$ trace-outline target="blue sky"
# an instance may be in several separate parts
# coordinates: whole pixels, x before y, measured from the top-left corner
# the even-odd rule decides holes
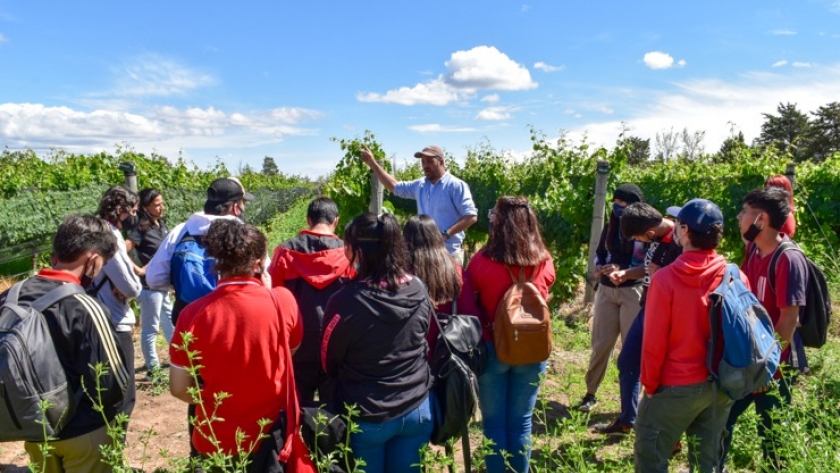
[[[0,2],[0,145],[10,149],[32,148],[42,154],[58,148],[73,152],[113,151],[122,142],[141,152],[183,157],[205,168],[219,158],[234,170],[247,163],[259,169],[264,156],[273,156],[282,171],[315,177],[329,173],[341,156],[331,137],[353,138],[370,129],[399,164],[428,144],[441,144],[456,160],[484,141],[513,156],[524,156],[530,148],[530,126],[553,138],[565,131],[571,139],[613,146],[624,123],[630,133],[647,139],[667,130],[705,131],[705,150],[714,152],[731,132],[743,131],[748,141],[757,136],[765,113],[774,113],[779,102],[794,102],[803,112],[840,99],[840,0],[783,1],[631,2],[507,1],[343,2],[231,1],[47,2],[14,0]]]

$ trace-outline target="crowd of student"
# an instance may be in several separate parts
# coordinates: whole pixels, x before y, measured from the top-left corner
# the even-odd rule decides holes
[[[368,473],[419,471],[421,447],[429,442],[438,401],[432,393],[434,378],[429,361],[439,330],[431,317],[456,312],[480,318],[489,360],[478,381],[483,433],[494,444],[486,460],[487,472],[528,471],[533,410],[547,362],[508,365],[497,358],[491,335],[497,306],[511,283],[509,274],[523,271],[545,299],[555,279],[554,263],[541,238],[537,218],[526,197],[501,196],[489,212],[490,225],[488,242],[463,265],[463,231],[478,219],[468,186],[446,171],[443,150],[433,145],[418,153],[425,177],[408,183],[395,181],[365,149],[361,158],[392,192],[418,200],[419,213],[401,227],[392,214],[354,216],[338,238],[339,209],[329,197],[314,198],[307,209],[307,228],[268,255],[267,239],[257,227],[243,223],[246,203],[254,198],[235,178],[219,178],[208,187],[206,206],[170,231],[164,219],[164,199],[157,190],[145,189],[138,195],[117,185],[103,195],[96,218],[69,216],[61,223],[54,239],[52,265],[24,283],[27,301],[64,282],[84,286],[88,293],[63,300],[44,313],[72,384],[90,389],[96,385],[85,366],[102,360],[111,368],[102,379],[105,419],[83,398],[69,427],[58,435],[46,460],[38,442],[27,442],[26,451],[49,472],[109,471],[98,447],[107,442],[103,427],[118,413],[131,414],[135,399],[132,332],[136,320],[128,300],[140,299],[141,345],[148,373],[161,369],[154,343],[160,326],[169,345],[171,394],[189,404],[192,455],[199,458],[217,452],[251,452],[252,471],[275,471],[280,461],[292,472],[315,471],[299,433],[301,406],[324,405],[337,414],[354,405],[359,429],[351,434],[349,445]],[[596,432],[620,436],[635,428],[635,470],[664,472],[683,432],[697,439],[689,445],[689,463],[700,471],[721,471],[737,417],[754,402],[761,421],[759,428],[766,461],[779,467],[784,461],[776,448],[781,440],[770,412],[791,402],[790,386],[808,365],[795,331],[807,276],[801,252],[783,253],[771,288],[767,279],[768,263],[778,245],[795,232],[789,182],[777,176],[746,196],[737,219],[747,247],[742,276],[770,314],[785,348],[786,367],[770,385],[736,402],[712,388],[706,362],[706,345],[710,335],[707,294],[721,282],[726,261],[715,251],[722,238],[724,217],[716,204],[700,198],[667,210],[671,220],[646,203],[640,187],[624,183],[614,190],[612,212],[596,252],[595,275],[598,279],[585,396],[576,408],[591,412],[617,338],[623,341],[618,363],[621,410],[615,422],[595,426]],[[215,264],[209,293],[193,300],[182,292],[172,267],[178,246],[187,236],[198,241]],[[170,286],[175,286],[175,303],[170,302]],[[260,431],[275,434],[260,442]],[[273,421],[261,429],[258,419]]]

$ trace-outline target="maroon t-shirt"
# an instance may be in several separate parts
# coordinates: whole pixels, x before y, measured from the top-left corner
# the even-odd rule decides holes
[[[775,286],[771,287],[769,276],[769,268],[774,252],[761,257],[754,244],[749,244],[741,269],[748,277],[752,291],[768,312],[774,324],[777,324],[781,314],[780,307],[805,306],[806,298],[806,289],[808,273],[805,257],[801,252],[794,250],[787,251],[780,256],[777,262],[774,280]],[[789,345],[782,357],[782,361],[790,362]],[[783,234],[783,241],[790,241],[788,237]]]

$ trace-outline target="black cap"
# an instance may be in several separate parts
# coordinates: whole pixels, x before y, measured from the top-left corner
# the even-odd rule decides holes
[[[227,178],[220,178],[213,181],[207,190],[207,204],[221,204],[243,200],[250,201],[254,200],[254,196],[246,191],[240,181],[232,176]]]

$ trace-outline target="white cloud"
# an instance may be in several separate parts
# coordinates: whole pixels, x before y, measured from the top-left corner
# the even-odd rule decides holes
[[[531,6],[526,4],[523,4],[521,7],[521,12],[524,12],[522,13],[529,11],[531,8]]]
[[[419,125],[414,125],[407,127],[413,131],[423,133],[438,133],[461,132],[474,132],[476,128],[468,127],[445,126],[438,124],[421,124]]]
[[[566,67],[562,66],[553,66],[541,61],[537,61],[539,62],[534,63],[533,67],[548,73],[548,72],[552,72],[561,71]]]
[[[532,81],[528,69],[512,60],[493,46],[479,46],[467,51],[457,51],[451,55],[450,60],[445,63],[449,71],[447,75],[447,82],[458,88],[501,90],[526,90],[536,88],[538,84]]]
[[[571,108],[566,108],[563,113],[569,115],[573,115],[577,112],[575,110]]]
[[[53,107],[29,103],[0,103],[0,137],[6,145],[15,148],[30,147],[37,151],[55,147],[86,152],[108,149],[118,142],[129,142],[139,148],[153,148],[177,155],[178,150],[186,147],[197,148],[241,147],[243,143],[254,146],[282,141],[285,136],[316,134],[316,130],[300,127],[301,123],[321,118],[322,114],[313,110],[293,108],[281,108],[242,113],[195,107],[181,109],[169,106],[157,107],[147,113],[128,112],[100,109],[89,111],[74,110],[68,107]]]
[[[480,120],[495,121],[501,121],[511,119],[510,108],[506,107],[489,107],[480,111],[475,118]]]
[[[198,88],[215,84],[217,80],[211,75],[192,70],[172,60],[156,54],[145,54],[136,58],[131,62],[114,71],[117,81],[116,89],[111,94],[122,96],[166,96],[183,94]]]
[[[605,105],[604,105],[596,109],[600,112],[604,114],[610,115],[614,113],[614,110],[611,108]]]
[[[363,102],[380,102],[407,105],[425,104],[432,105],[444,105],[461,100],[473,98],[478,90],[526,90],[536,88],[538,84],[532,81],[528,69],[514,61],[494,47],[479,46],[469,50],[454,52],[446,63],[447,73],[439,75],[436,79],[418,84],[412,87],[405,86],[382,94],[373,92],[359,93],[357,99]]]
[[[802,68],[809,68],[813,66],[813,64],[808,62],[804,62],[794,61],[792,64],[793,67]]]
[[[652,51],[644,54],[643,60],[646,66],[652,69],[668,69],[674,66],[674,58],[669,54],[659,51]],[[683,58],[676,63],[677,67],[683,67],[687,64]]]
[[[446,105],[450,103],[461,99],[462,94],[444,81],[442,75],[433,81],[418,84],[413,87],[402,87],[398,89],[389,91],[384,94],[374,93],[363,93],[357,94],[357,99],[362,102],[376,102],[393,103],[403,105],[415,105],[419,104],[440,105]]]
[[[485,96],[480,99],[482,102],[495,103],[499,102],[500,98],[501,97],[497,94],[490,94]]]
[[[702,80],[691,80],[677,83],[677,89],[671,92],[647,91],[636,91],[636,100],[639,105],[631,108],[633,114],[620,116],[608,121],[594,121],[570,130],[570,138],[580,139],[586,134],[588,142],[598,145],[613,146],[625,122],[631,129],[630,134],[644,138],[655,138],[656,133],[668,129],[706,132],[704,143],[707,150],[715,151],[730,134],[731,123],[735,124],[736,131],[742,131],[748,143],[760,134],[764,113],[774,113],[780,102],[796,103],[799,110],[805,112],[814,110],[830,101],[827,97],[840,97],[840,63],[830,67],[795,69],[785,69],[785,73],[756,72],[744,74],[732,81],[708,79]]]
[[[787,65],[788,63],[788,61],[783,59],[775,62],[772,65],[773,68],[781,67]]]
[[[770,34],[776,36],[783,36],[796,35],[797,33],[796,31],[785,29],[778,29],[770,31]]]
[[[8,38],[2,33],[0,33],[0,44],[2,44],[8,42]]]

